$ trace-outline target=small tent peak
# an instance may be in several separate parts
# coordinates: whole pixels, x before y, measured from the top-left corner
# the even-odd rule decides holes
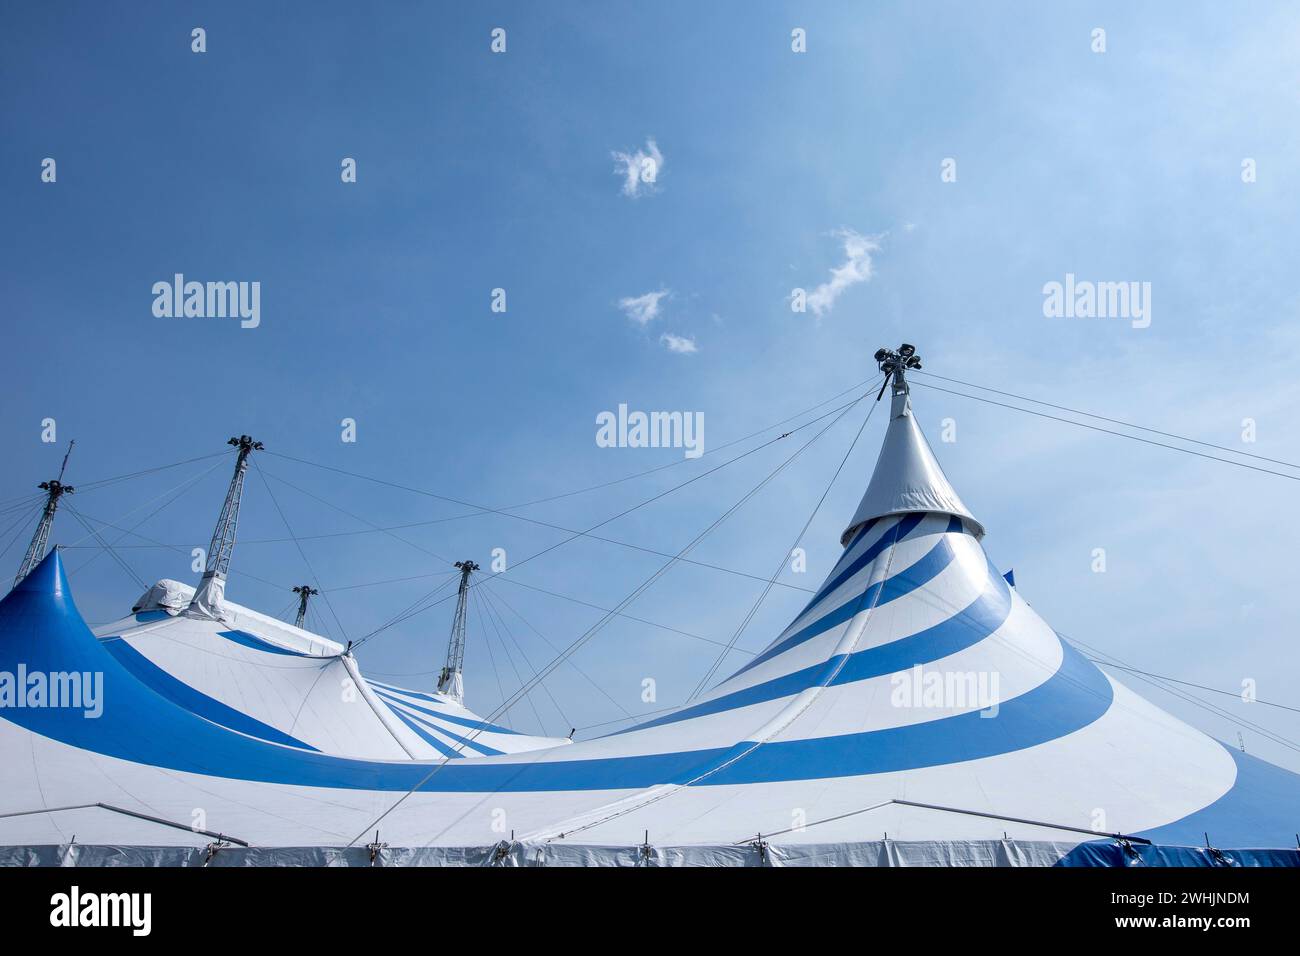
[[[57,548],[53,548],[22,580],[12,591],[17,592],[32,592],[56,596],[66,594],[69,589],[65,569]]]
[[[906,372],[922,368],[914,346],[905,343],[897,350],[880,348],[874,356],[885,377],[877,401],[882,397],[886,388],[892,387],[890,420],[878,459],[866,492],[852,520],[841,537],[841,544],[846,545],[860,528],[871,520],[889,515],[920,512],[952,515],[965,520],[978,538],[983,536],[984,528],[964,504],[944,474],[914,417]]]

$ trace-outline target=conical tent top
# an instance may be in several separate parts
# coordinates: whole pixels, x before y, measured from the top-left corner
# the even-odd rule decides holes
[[[68,593],[68,583],[65,570],[57,548],[54,548],[41,560],[39,564],[14,587],[12,593],[33,592],[56,596]]]
[[[841,545],[847,544],[858,530],[869,521],[888,515],[921,512],[948,514],[965,520],[976,537],[983,537],[984,528],[962,501],[946,477],[918,425],[912,410],[905,370],[920,368],[919,360],[911,346],[904,345],[897,351],[880,349],[875,358],[886,375],[886,384],[892,384],[891,418],[870,483],[852,520],[841,537]]]

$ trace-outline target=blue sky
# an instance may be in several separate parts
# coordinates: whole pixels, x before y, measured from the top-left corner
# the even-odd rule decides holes
[[[594,416],[618,406],[703,412],[707,449],[776,422],[872,376],[875,348],[913,340],[931,371],[1285,460],[1298,459],[1296,251],[1300,14],[1286,5],[1034,4],[578,4],[313,4],[309,12],[259,4],[12,4],[0,12],[0,272],[6,309],[0,498],[16,498],[56,471],[67,438],[78,440],[68,480],[76,484],[222,450],[227,436],[248,431],[280,453],[495,507],[542,498],[681,460],[680,450],[597,448]],[[1294,482],[917,388],[916,408],[951,479],[989,531],[985,546],[1000,567],[1015,566],[1023,595],[1059,630],[1141,668],[1232,691],[1251,677],[1261,698],[1295,705]],[[437,578],[346,589],[350,585],[445,571],[445,560],[505,550],[514,563],[565,536],[507,516],[479,516],[385,533],[308,539],[302,545],[339,618],[324,613],[333,637],[365,635],[427,592]],[[557,733],[681,701],[711,664],[717,647],[664,629],[620,620],[593,639],[514,722]],[[587,539],[557,549],[491,587],[556,647],[578,637],[600,612],[523,588],[526,583],[610,608],[659,566],[655,556]],[[792,542],[857,430],[857,409],[699,546],[697,559],[766,577]],[[383,527],[446,518],[466,509],[265,454],[259,464],[298,537],[366,528],[286,483]],[[607,526],[604,535],[674,553],[790,454],[796,435]],[[275,614],[308,572],[286,529],[258,473],[250,477],[229,597]],[[725,643],[763,586],[733,574],[685,565],[654,586],[628,613]],[[178,271],[193,279],[260,281],[262,324],[153,316],[151,286]],[[426,686],[443,657],[451,608],[443,603],[376,637],[359,653],[367,671]],[[812,588],[837,557],[839,535],[871,473],[884,421],[874,417],[806,537],[809,571],[781,580]],[[1044,318],[1042,286],[1065,278],[1152,283],[1152,322]],[[56,529],[89,621],[120,617],[139,588],[65,513]],[[584,529],[729,457],[731,450],[606,489],[520,510],[535,520]],[[1300,756],[1239,722],[1247,719],[1294,740],[1295,715],[1203,693],[1236,717],[1218,719],[1133,679],[1134,688],[1214,734],[1295,769]],[[516,617],[511,640],[470,633],[469,702],[487,712],[518,683],[507,658],[540,667],[555,652]],[[206,546],[228,475],[224,463],[137,530],[157,543]],[[93,520],[135,523],[210,461],[79,494],[71,504]],[[120,552],[142,578],[194,579],[187,556],[128,538]],[[777,587],[738,643],[761,649],[804,600],[800,590]],[[663,156],[656,183],[627,196],[614,153],[651,149]],[[791,313],[792,288],[816,289],[847,264],[850,279],[817,315]],[[657,314],[640,323],[619,302],[659,291]],[[45,417],[58,421],[58,445],[39,441]],[[507,53],[488,51],[493,27],[507,30]],[[342,158],[357,159],[358,182],[340,182]],[[342,418],[357,419],[358,442],[340,442]],[[207,53],[190,52],[193,27],[207,29]],[[42,158],[56,158],[57,183],[40,182]],[[844,237],[870,237],[871,251],[852,255]],[[807,30],[807,53],[791,52],[793,28]],[[1242,419],[1256,420],[1257,442],[1241,444]],[[658,702],[641,702],[643,678],[656,679]],[[507,312],[490,311],[492,289],[506,289]],[[957,441],[938,441],[943,419],[956,420]],[[1091,571],[1093,549],[1106,548],[1107,573]],[[956,159],[957,181],[940,181],[944,159]],[[2,561],[16,567],[22,536]]]

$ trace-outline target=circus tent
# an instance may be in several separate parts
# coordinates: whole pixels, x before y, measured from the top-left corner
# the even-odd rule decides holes
[[[982,550],[985,528],[954,491],[915,420],[904,365],[893,370],[887,435],[862,503],[843,529],[841,557],[805,608],[745,666],[682,708],[606,736],[576,742],[515,734],[444,696],[367,681],[348,648],[231,603],[207,614],[185,585],[159,581],[124,620],[92,633],[77,610],[58,552],[51,552],[0,604],[0,673],[11,677],[0,715],[0,758],[6,768],[0,809],[0,861],[200,862],[481,863],[823,863],[1005,865],[1169,863],[1298,864],[1300,777],[1219,742],[1150,703],[1100,670],[1038,616]],[[55,675],[75,675],[98,688],[100,714],[75,706],[51,706]],[[46,675],[45,704],[32,700],[32,675]]]

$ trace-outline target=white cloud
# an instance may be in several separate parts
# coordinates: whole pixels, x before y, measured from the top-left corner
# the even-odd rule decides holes
[[[635,198],[653,191],[664,166],[664,158],[653,138],[649,138],[644,149],[638,149],[634,152],[613,151],[612,156],[615,161],[615,173],[623,177],[622,194],[631,198]]]
[[[869,280],[873,274],[872,253],[879,252],[882,236],[864,236],[849,228],[842,228],[833,234],[843,241],[845,262],[831,269],[831,280],[819,285],[807,295],[807,304],[818,318],[825,312],[829,312],[840,295],[851,286]]]
[[[660,341],[670,351],[683,354],[689,354],[698,352],[698,348],[694,339],[680,336],[669,333],[664,333],[661,337]]]
[[[643,326],[658,317],[661,310],[660,303],[662,299],[670,295],[670,290],[662,289],[658,291],[652,291],[636,297],[626,297],[620,300],[618,305],[629,319]]]

